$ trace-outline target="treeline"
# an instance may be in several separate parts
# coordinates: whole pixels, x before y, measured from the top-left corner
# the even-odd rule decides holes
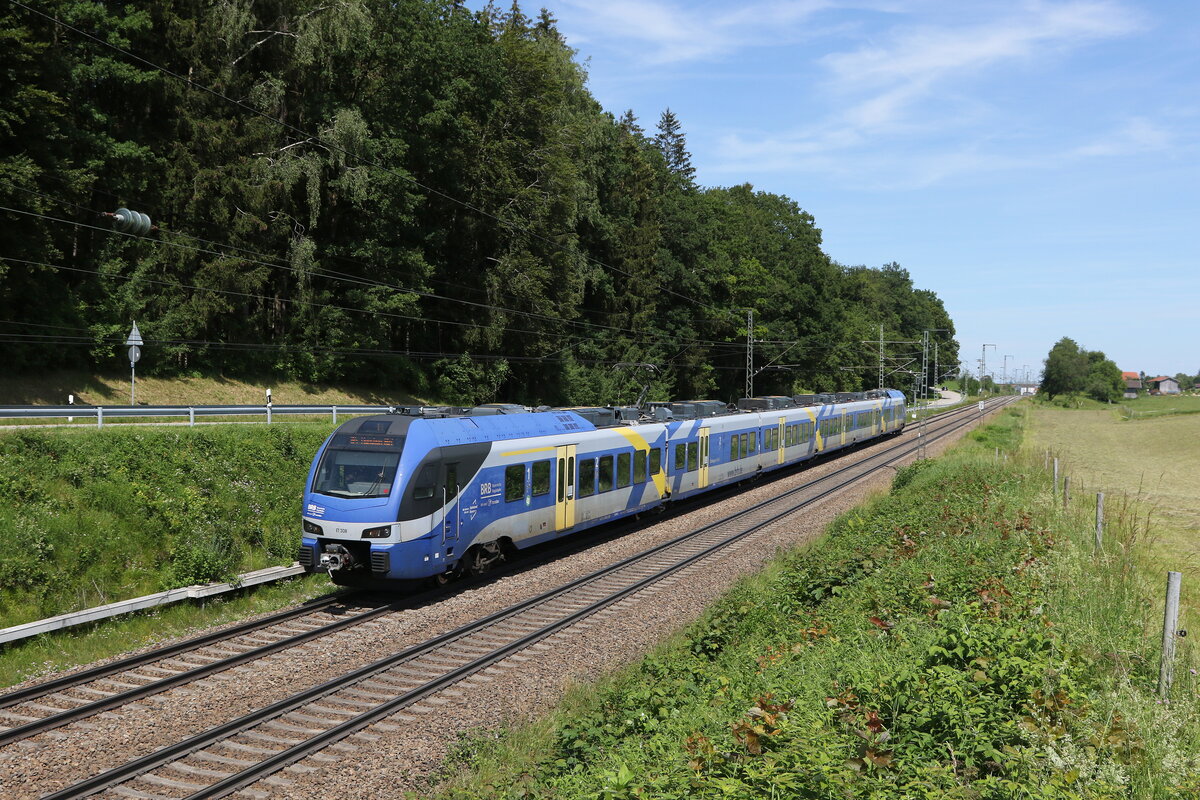
[[[631,114],[607,114],[587,90],[585,73],[546,11],[531,19],[517,7],[472,12],[449,0],[154,0],[137,6],[90,0],[43,0],[30,8],[8,3],[0,12],[0,63],[8,87],[0,98],[0,215],[0,332],[7,369],[120,368],[129,324],[136,320],[147,343],[139,372],[164,375],[203,372],[365,382],[465,402],[501,399],[562,404],[630,399],[648,372],[627,364],[654,364],[654,396],[735,398],[743,392],[748,309],[753,311],[758,393],[868,389],[878,381],[879,339],[920,340],[922,330],[937,329],[942,364],[958,363],[953,324],[935,293],[915,288],[902,267],[843,267],[824,254],[815,220],[792,199],[743,186],[697,186],[681,122],[666,110],[651,132]],[[123,206],[148,214],[158,228],[145,237],[114,234],[112,220],[97,215]],[[914,345],[888,345],[888,369],[903,365]],[[911,386],[910,374],[887,376],[887,385]]]
[[[1050,399],[1065,395],[1083,395],[1101,402],[1110,402],[1122,399],[1125,386],[1120,368],[1101,351],[1089,351],[1082,348],[1072,338],[1064,337],[1053,346],[1044,362],[1043,374],[1038,392]]]

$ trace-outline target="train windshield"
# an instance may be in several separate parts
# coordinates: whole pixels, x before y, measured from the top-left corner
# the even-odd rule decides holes
[[[362,437],[336,436],[322,458],[313,483],[312,492],[339,497],[360,499],[386,497],[390,495],[395,478],[403,444],[403,437],[387,437],[387,441],[365,441]]]

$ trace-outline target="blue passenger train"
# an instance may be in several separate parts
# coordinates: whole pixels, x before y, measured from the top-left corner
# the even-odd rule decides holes
[[[903,393],[887,389],[858,393],[744,399],[735,409],[719,402],[653,403],[643,410],[606,408],[526,410],[516,406],[484,406],[473,409],[401,408],[398,413],[355,418],[339,426],[320,448],[310,468],[303,505],[303,537],[298,560],[309,571],[327,571],[338,584],[365,585],[384,582],[444,581],[461,573],[483,573],[518,549],[541,543],[790,465],[873,438],[901,432],[906,419]]]

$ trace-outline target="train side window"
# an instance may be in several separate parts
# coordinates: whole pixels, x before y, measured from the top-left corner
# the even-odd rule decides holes
[[[566,467],[566,459],[558,458],[557,502],[561,503],[565,500],[566,477],[567,472]]]
[[[674,468],[676,472],[683,472],[686,467],[686,445],[681,443],[676,445],[675,449]]]
[[[596,463],[595,459],[590,458],[579,461],[579,468],[578,491],[578,497],[585,497],[593,495],[595,491]]]
[[[661,469],[661,451],[656,447],[651,449],[649,457],[649,467],[650,475],[656,475],[660,473]]]
[[[647,451],[638,450],[634,453],[633,478],[634,482],[639,484],[645,482],[647,478]]]
[[[551,466],[552,462],[548,460],[536,462],[532,465],[532,496],[538,496],[548,494],[551,489]]]
[[[631,454],[627,452],[618,454],[617,459],[617,488],[624,488],[630,485],[631,481],[630,477],[631,471]]]
[[[687,471],[693,471],[699,468],[699,450],[698,443],[692,442],[687,445]]]
[[[522,499],[525,493],[525,464],[518,464],[506,467],[505,474],[505,500],[510,502]]]
[[[736,433],[730,436],[730,461],[732,462],[737,460],[740,458],[739,437]]]
[[[604,456],[599,459],[599,492],[603,493],[612,490],[613,486],[613,455]]]
[[[414,485],[413,496],[413,500],[424,500],[433,498],[436,486],[436,469],[434,465],[430,464],[426,464],[422,468]]]
[[[745,433],[741,433],[739,438],[740,440],[740,457],[745,457],[748,453],[748,448],[749,434]]]
[[[753,454],[757,452],[757,432],[755,431],[749,433],[749,447],[748,454]]]
[[[445,488],[445,494],[447,501],[456,497],[459,489],[457,473],[458,467],[458,463],[446,464],[446,475],[444,484]]]

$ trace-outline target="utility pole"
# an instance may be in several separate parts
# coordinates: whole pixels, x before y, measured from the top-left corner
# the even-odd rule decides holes
[[[1007,384],[1007,361],[1011,358],[1015,358],[1011,355],[1004,355],[1004,363],[1002,373],[1002,382]]]
[[[747,337],[746,360],[746,398],[753,397],[753,309],[747,309]]]
[[[881,323],[880,328],[879,351],[879,365],[878,382],[877,389],[883,389],[884,371],[884,341],[883,337],[884,331],[884,327]]]
[[[980,373],[981,393],[983,393],[983,379],[986,373],[986,348],[989,347],[996,348],[996,344],[983,344],[981,348]]]

